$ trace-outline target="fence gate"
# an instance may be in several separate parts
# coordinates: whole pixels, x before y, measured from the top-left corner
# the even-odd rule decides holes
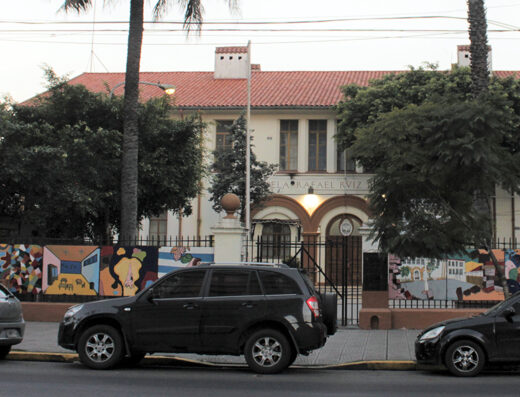
[[[332,236],[324,240],[317,237],[308,239],[304,241],[291,241],[281,236],[262,236],[248,246],[249,256],[252,260],[262,262],[285,263],[291,266],[304,269],[312,280],[318,292],[335,292],[338,297],[338,319],[341,325],[357,325],[359,321],[359,312],[361,308],[362,290],[362,240],[360,236],[352,236],[346,237]]]

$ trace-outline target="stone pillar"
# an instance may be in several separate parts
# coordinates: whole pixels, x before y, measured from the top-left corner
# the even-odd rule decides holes
[[[234,214],[240,207],[240,200],[235,194],[227,193],[221,200],[222,207],[226,211],[227,215],[223,217],[217,225],[211,228],[214,238],[214,261],[217,263],[237,263],[243,260],[242,254],[246,231],[238,219]]]

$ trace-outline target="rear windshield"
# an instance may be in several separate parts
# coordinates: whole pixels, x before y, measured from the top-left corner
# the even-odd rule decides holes
[[[316,290],[315,292],[314,286],[312,282],[304,271],[300,271],[300,273],[311,295],[316,295]]]

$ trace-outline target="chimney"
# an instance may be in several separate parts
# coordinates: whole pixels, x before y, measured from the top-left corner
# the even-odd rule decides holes
[[[242,47],[217,47],[215,53],[215,64],[214,79],[247,79],[248,73],[248,57],[247,46]]]
[[[458,45],[457,48],[457,66],[462,67],[470,67],[470,46],[468,45]],[[491,74],[492,68],[492,53],[491,46],[488,46],[488,69]]]

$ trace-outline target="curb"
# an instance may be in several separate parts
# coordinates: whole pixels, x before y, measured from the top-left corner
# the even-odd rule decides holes
[[[320,365],[293,365],[292,368],[307,369],[323,369],[346,370],[391,370],[408,371],[417,369],[417,364],[413,361],[372,360],[374,361],[360,361],[336,364]],[[148,356],[143,359],[142,364],[148,366],[172,366],[195,367],[212,367],[216,368],[220,367],[233,368],[247,368],[246,364],[222,363],[217,363],[171,356]],[[33,352],[11,351],[5,359],[16,361],[62,362],[71,363],[79,360],[78,354],[74,353],[59,353]]]

